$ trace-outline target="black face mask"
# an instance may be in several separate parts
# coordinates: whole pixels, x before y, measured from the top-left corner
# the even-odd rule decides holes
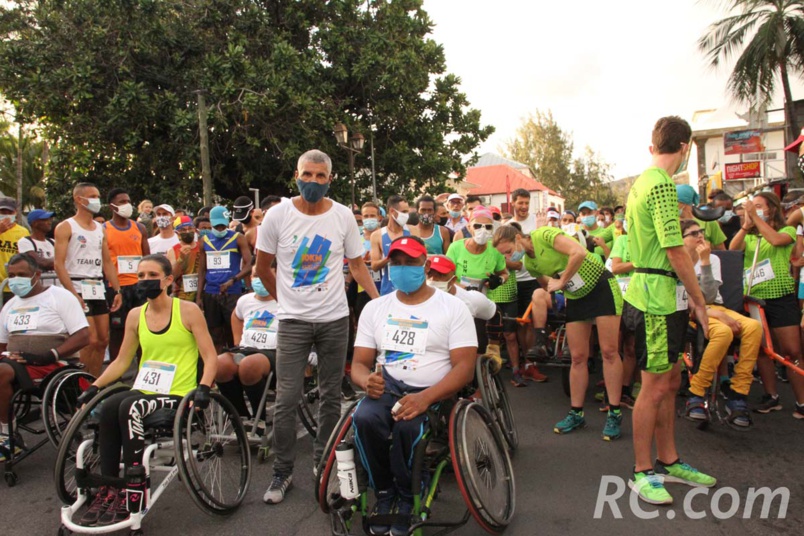
[[[179,236],[181,241],[186,244],[191,244],[195,241],[195,237],[194,233],[180,233]]]
[[[448,223],[448,218],[446,217],[442,217],[438,219],[438,221],[439,225],[444,226]]]
[[[162,292],[161,283],[161,279],[151,279],[147,280],[142,280],[138,281],[136,290],[137,294],[140,299],[156,299]]]

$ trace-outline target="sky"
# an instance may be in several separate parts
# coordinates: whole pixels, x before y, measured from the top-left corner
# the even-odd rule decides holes
[[[587,144],[611,165],[615,179],[638,174],[649,164],[650,133],[657,118],[667,115],[679,115],[690,121],[695,111],[735,105],[726,91],[729,66],[712,69],[696,44],[709,25],[727,15],[718,2],[691,0],[576,0],[564,2],[537,0],[424,0],[424,7],[435,25],[432,38],[444,47],[448,71],[457,75],[472,107],[481,110],[483,123],[493,125],[497,131],[479,147],[478,153],[501,152],[504,142],[512,138],[523,117],[537,110],[551,110],[558,125],[572,134],[578,156]],[[804,98],[804,86],[797,82],[793,88],[793,99]],[[781,93],[770,108],[782,107]]]

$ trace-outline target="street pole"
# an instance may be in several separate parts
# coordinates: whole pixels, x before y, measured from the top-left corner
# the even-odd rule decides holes
[[[355,182],[354,169],[355,159],[353,150],[349,149],[349,164],[351,183],[351,203],[350,210],[353,210],[355,206]]]
[[[200,147],[202,173],[203,201],[205,206],[210,206],[212,203],[212,181],[209,156],[209,147],[207,117],[207,108],[203,91],[197,90],[199,125]]]
[[[18,137],[17,158],[16,165],[17,191],[16,195],[17,207],[17,211],[18,215],[21,215],[23,211],[22,202],[23,178],[23,127],[20,122],[18,125]]]
[[[375,167],[375,158],[373,138],[373,123],[370,129],[370,140],[371,162],[372,185],[373,189],[373,200],[375,204],[379,204],[377,193],[377,189]]]

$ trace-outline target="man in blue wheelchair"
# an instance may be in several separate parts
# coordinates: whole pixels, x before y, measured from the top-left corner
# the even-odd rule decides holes
[[[370,534],[408,534],[414,503],[412,485],[412,459],[415,448],[427,430],[428,409],[454,396],[473,379],[477,348],[477,339],[472,318],[463,302],[446,292],[439,292],[426,284],[425,269],[427,254],[423,242],[416,237],[400,237],[392,243],[389,250],[391,280],[398,291],[368,303],[360,318],[352,367],[352,381],[368,394],[358,405],[353,416],[355,442],[360,461],[368,472],[369,486],[374,489],[377,499],[372,516],[387,520],[373,523],[369,517]],[[396,512],[396,521],[387,525],[388,515]]]

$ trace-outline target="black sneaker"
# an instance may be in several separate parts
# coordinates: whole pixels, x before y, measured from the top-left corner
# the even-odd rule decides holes
[[[793,415],[794,418],[800,420],[804,420],[804,405],[800,405],[796,403]]]
[[[763,414],[767,414],[773,411],[778,411],[782,409],[782,406],[780,402],[780,398],[777,394],[776,397],[766,394],[762,398],[760,404],[754,407],[755,412]]]
[[[356,397],[356,393],[348,378],[345,375],[342,380],[342,394],[343,398],[347,401],[353,401]]]
[[[117,491],[110,488],[109,494],[112,499],[110,504],[100,517],[96,524],[99,526],[106,526],[121,522],[127,519],[130,515],[126,503],[125,491]]]
[[[114,491],[110,492],[106,486],[102,486],[99,490],[89,507],[84,513],[79,521],[79,525],[90,527],[96,525],[101,517],[113,502],[116,494]]]
[[[413,499],[400,496],[397,502],[396,513],[401,518],[392,525],[390,532],[391,536],[407,536],[410,528],[410,521],[413,508]]]
[[[391,529],[390,525],[372,523],[372,517],[374,516],[391,514],[394,508],[396,500],[395,489],[381,491],[376,493],[377,500],[369,517],[368,521],[370,534],[375,535],[386,535],[390,533]]]

